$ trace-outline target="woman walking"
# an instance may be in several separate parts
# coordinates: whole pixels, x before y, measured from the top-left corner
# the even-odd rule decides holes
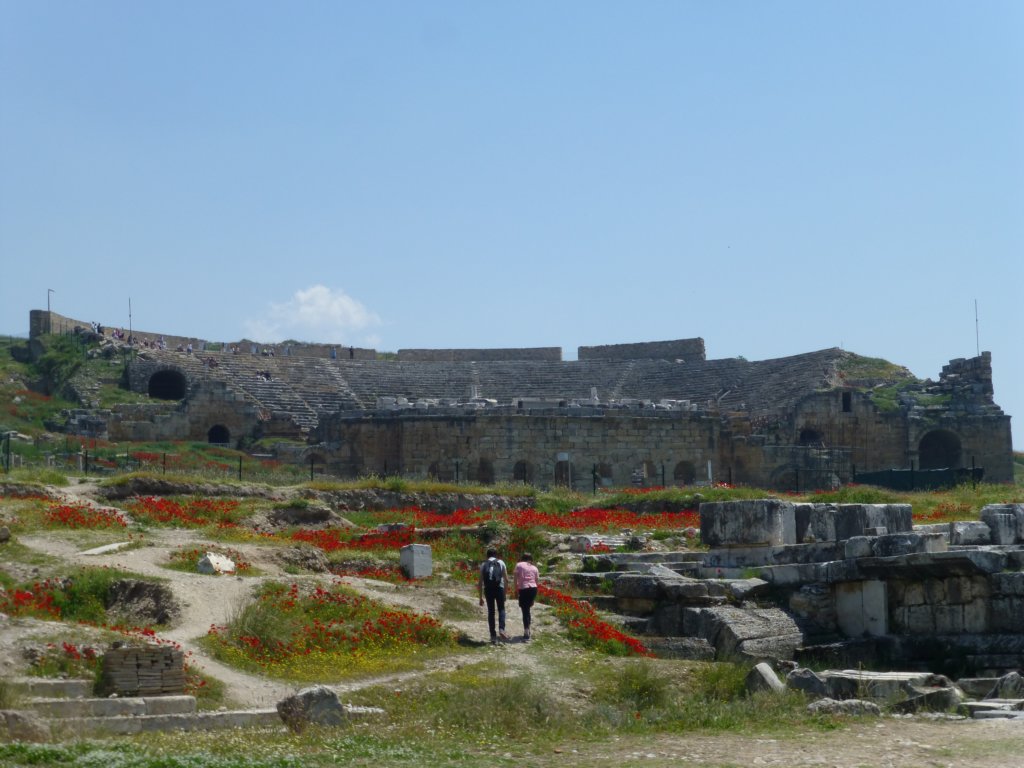
[[[537,596],[539,571],[532,561],[532,554],[524,552],[520,561],[516,564],[513,575],[519,603],[522,613],[524,631],[523,638],[527,642],[531,637],[531,609]]]

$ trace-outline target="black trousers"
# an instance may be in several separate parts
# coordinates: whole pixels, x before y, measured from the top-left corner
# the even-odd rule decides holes
[[[501,632],[505,632],[506,620],[505,597],[505,590],[501,588],[484,587],[484,595],[487,607],[488,626],[491,639],[495,639],[497,635],[495,627],[495,617],[497,613],[498,624],[498,628]]]
[[[528,631],[532,623],[531,616],[531,609],[536,599],[538,587],[531,587],[518,590],[518,602],[522,612],[524,630]]]

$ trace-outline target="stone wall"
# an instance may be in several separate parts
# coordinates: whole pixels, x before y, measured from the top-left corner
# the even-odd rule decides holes
[[[569,416],[566,412],[485,414],[455,409],[444,415],[420,415],[404,413],[378,413],[373,416],[338,415],[322,419],[315,436],[330,470],[345,475],[398,473],[451,480],[458,471],[459,479],[482,482],[524,480],[543,486],[568,484],[585,491],[593,488],[595,464],[605,481],[618,486],[630,485],[634,471],[646,465],[649,485],[659,484],[663,464],[667,483],[672,484],[677,465],[684,462],[699,468],[718,462],[716,446],[719,420],[691,413],[619,412],[587,417]],[[561,460],[560,454],[568,454],[568,461]]]
[[[706,359],[704,339],[696,338],[670,341],[650,342],[578,347],[578,360],[646,359],[682,360],[688,362],[693,362]]]
[[[145,442],[179,440],[209,441],[211,428],[217,427],[227,431],[227,442],[237,442],[240,438],[261,433],[265,423],[272,420],[273,414],[259,409],[220,382],[206,382],[194,387],[188,400],[172,406],[167,403],[141,404],[120,406],[111,413],[107,427],[109,439],[115,441],[136,441]],[[285,435],[289,430],[297,436],[295,426],[289,420],[277,430]]]
[[[205,351],[209,348],[226,354],[237,347],[238,353],[257,356],[272,353],[278,357],[310,357],[336,359],[376,360],[378,356],[377,349],[359,348],[337,344],[316,344],[295,342],[259,343],[246,339],[235,341],[217,341],[194,336],[182,336],[174,334],[143,330],[133,327],[130,332],[138,341],[137,346],[142,347],[148,342],[155,342],[162,337],[168,349],[174,349],[179,346],[186,347],[191,343],[196,352]],[[30,339],[49,333],[61,335],[73,333],[76,327],[91,332],[91,321],[85,321],[42,310],[30,310]],[[103,324],[103,335],[110,337],[115,327],[122,329],[127,337],[129,330],[128,326],[108,326]]]
[[[463,362],[486,361],[562,361],[562,351],[560,347],[543,347],[541,348],[507,348],[471,349],[399,349],[396,358],[403,362]]]

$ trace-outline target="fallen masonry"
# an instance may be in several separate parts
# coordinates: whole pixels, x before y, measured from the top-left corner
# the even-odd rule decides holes
[[[988,694],[997,683],[1024,666],[1024,504],[991,505],[982,510],[979,521],[914,526],[909,504],[809,504],[762,499],[701,504],[701,540],[710,547],[706,552],[609,553],[584,555],[583,572],[573,575],[577,585],[605,584],[610,595],[594,598],[595,603],[620,615],[623,623],[659,655],[667,657],[783,663],[844,668],[905,670],[887,677],[850,679],[854,673],[830,673],[826,685],[802,688],[821,697],[839,700],[858,698],[913,701],[901,707],[949,710],[959,706],[965,713],[1024,712],[1024,690],[1005,696]],[[948,681],[975,680],[963,690]],[[972,698],[988,700],[985,705],[967,705]],[[864,695],[875,689],[886,690],[886,696]]]

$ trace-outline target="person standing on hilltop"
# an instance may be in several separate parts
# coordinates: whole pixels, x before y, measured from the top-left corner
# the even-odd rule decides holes
[[[498,639],[507,640],[508,636],[505,631],[506,617],[505,602],[507,578],[507,569],[505,563],[497,557],[497,550],[490,547],[487,551],[487,559],[481,564],[478,583],[479,603],[482,607],[486,599],[488,625],[491,643],[496,644]],[[496,613],[497,615],[497,633],[495,626]]]

